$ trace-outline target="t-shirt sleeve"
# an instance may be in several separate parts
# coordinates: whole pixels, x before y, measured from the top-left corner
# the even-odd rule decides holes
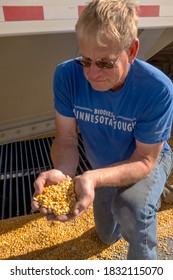
[[[72,99],[72,87],[70,73],[69,73],[64,65],[58,65],[55,71],[54,76],[53,82],[54,102],[54,106],[55,110],[59,112],[61,114],[68,117],[75,117],[73,112]]]
[[[169,87],[165,87],[158,91],[156,95],[151,95],[151,99],[149,99],[144,111],[142,112],[141,113],[141,117],[137,122],[134,131],[135,138],[140,141],[144,143],[152,144],[161,142],[166,141],[170,137],[172,125],[173,117],[173,87],[171,84]]]

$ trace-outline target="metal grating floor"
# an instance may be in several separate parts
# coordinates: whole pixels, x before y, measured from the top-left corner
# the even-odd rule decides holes
[[[49,137],[47,138],[36,139],[6,144],[0,146],[0,219],[5,219],[17,216],[25,215],[30,214],[31,210],[31,200],[33,192],[34,192],[33,183],[40,172],[51,169],[52,167],[52,163],[50,157],[50,148],[54,137]],[[80,159],[77,174],[80,174],[87,170],[91,168],[88,162],[87,162],[81,136],[79,135],[79,147]]]

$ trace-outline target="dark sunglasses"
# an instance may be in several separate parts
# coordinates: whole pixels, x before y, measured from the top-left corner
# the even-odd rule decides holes
[[[117,56],[114,60],[107,61],[100,59],[95,60],[95,61],[87,59],[85,59],[81,57],[77,58],[74,59],[76,63],[84,67],[88,68],[90,67],[92,63],[96,63],[95,64],[98,68],[105,69],[110,69],[114,68],[115,65],[118,60],[120,55],[122,51],[123,50],[119,51],[118,55]]]

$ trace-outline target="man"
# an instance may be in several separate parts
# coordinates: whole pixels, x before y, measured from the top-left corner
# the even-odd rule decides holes
[[[172,164],[172,152],[166,141],[170,136],[173,114],[173,86],[171,81],[161,72],[152,66],[137,59],[139,44],[137,37],[137,26],[138,18],[136,13],[137,7],[134,0],[94,0],[89,3],[81,15],[76,25],[76,30],[81,56],[77,58],[61,63],[56,69],[54,79],[54,92],[56,123],[56,136],[51,149],[51,155],[54,165],[54,169],[41,173],[35,182],[36,194],[41,193],[45,185],[65,179],[67,174],[74,178],[76,192],[78,200],[73,210],[73,214],[65,216],[55,216],[50,209],[39,209],[46,214],[49,220],[54,219],[61,221],[66,221],[77,217],[86,211],[93,202],[95,225],[99,238],[104,242],[110,244],[123,237],[129,242],[128,259],[156,259],[156,212],[159,206],[161,194]],[[75,177],[79,159],[78,148],[78,127],[82,136],[87,157],[93,169]],[[32,202],[33,207],[38,209],[37,202]]]

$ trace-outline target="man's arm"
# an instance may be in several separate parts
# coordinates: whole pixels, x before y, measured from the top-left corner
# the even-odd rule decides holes
[[[55,169],[62,171],[65,175],[69,175],[70,177],[74,177],[76,174],[77,167],[79,162],[78,141],[78,133],[77,129],[76,120],[73,118],[71,118],[63,116],[57,112],[55,112],[56,116],[56,136],[53,142],[51,149],[51,158]]]
[[[154,166],[158,156],[160,154],[163,144],[164,143],[150,144],[146,144],[136,141],[136,149],[132,155],[129,159],[122,162],[116,163],[112,165],[107,167],[94,170],[85,172],[81,177],[79,180],[86,179],[92,180],[95,187],[108,186],[116,186],[121,187],[129,185],[145,178],[150,174]]]
[[[83,174],[75,177],[74,179],[76,192],[78,195],[78,201],[76,204],[73,212],[76,217],[84,213],[93,202],[94,198],[94,192],[95,188],[105,186],[112,186],[123,187],[128,186],[145,178],[150,174],[161,151],[163,143],[153,144],[146,144],[136,141],[136,148],[130,159],[122,162],[117,163],[107,167],[93,170],[84,172]],[[66,220],[65,218],[60,220]]]
[[[52,184],[57,184],[58,181],[66,180],[66,174],[73,178],[76,174],[76,170],[78,165],[79,158],[78,147],[78,135],[76,123],[75,119],[65,117],[56,112],[56,137],[52,145],[51,150],[51,155],[52,161],[54,165],[54,169],[40,173],[38,177],[34,182],[35,192],[33,196],[33,199],[31,203],[33,209],[38,210],[45,214],[49,214],[48,216],[52,217],[52,209],[40,208],[38,204],[34,199],[35,196],[43,192],[45,186]]]

